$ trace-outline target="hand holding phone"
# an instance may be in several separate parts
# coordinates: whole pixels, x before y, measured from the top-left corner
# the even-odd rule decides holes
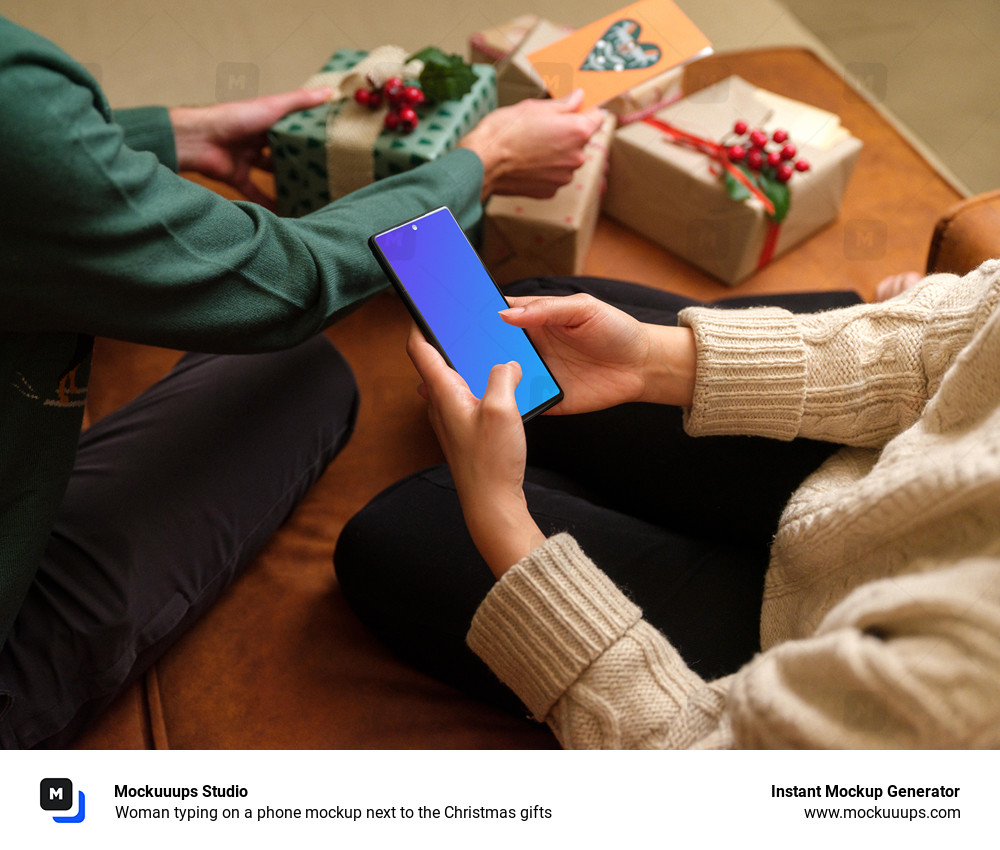
[[[527,453],[525,430],[514,399],[521,369],[515,361],[492,368],[486,389],[481,399],[475,400],[461,377],[425,338],[417,327],[413,325],[407,344],[407,352],[424,381],[423,393],[429,402],[429,419],[442,448],[453,478],[468,531],[476,547],[497,578],[546,540],[530,514],[523,491]]]
[[[505,323],[498,314],[509,305],[448,208],[442,207],[369,238],[369,247],[408,308],[426,338],[464,379],[475,396],[480,399],[485,391],[490,371],[497,364],[516,361],[521,365],[522,377],[514,393],[518,409],[524,421],[561,401],[563,392],[523,330]]]

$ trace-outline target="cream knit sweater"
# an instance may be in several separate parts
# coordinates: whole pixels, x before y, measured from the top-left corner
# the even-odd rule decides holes
[[[524,701],[536,718],[548,722],[565,747],[848,747],[984,748],[1000,745],[1000,261],[990,261],[964,278],[936,274],[894,300],[801,317],[771,308],[736,311],[689,309],[680,319],[695,332],[698,352],[697,388],[685,425],[692,435],[753,434],[782,439],[800,436],[838,442],[843,448],[801,485],[784,510],[772,548],[761,616],[762,652],[735,674],[713,682],[703,682],[567,534],[555,535],[507,573],[478,609],[467,642]]]

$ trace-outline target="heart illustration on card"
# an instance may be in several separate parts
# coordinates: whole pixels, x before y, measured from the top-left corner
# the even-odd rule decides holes
[[[633,19],[622,19],[611,25],[594,45],[582,65],[580,70],[593,71],[618,71],[644,69],[656,64],[661,59],[661,49],[653,43],[639,43],[641,25]]]

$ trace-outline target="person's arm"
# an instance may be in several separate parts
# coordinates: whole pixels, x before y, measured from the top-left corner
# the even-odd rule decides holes
[[[0,19],[0,105],[5,119],[0,125],[0,177],[6,198],[0,210],[0,251],[5,279],[0,329],[36,332],[68,330],[178,348],[212,351],[255,351],[289,346],[324,328],[344,311],[384,288],[387,282],[367,248],[368,235],[445,204],[467,230],[480,219],[484,169],[491,152],[510,149],[501,142],[502,121],[492,120],[473,143],[420,168],[379,182],[300,219],[281,219],[255,203],[226,201],[209,190],[178,177],[167,167],[193,168],[240,185],[252,146],[218,145],[227,114],[243,117],[247,102],[235,112],[226,105],[171,113],[176,125],[175,163],[163,148],[162,113],[139,115],[146,127],[118,125],[91,76],[52,44]],[[549,104],[531,139],[537,151],[547,152],[555,166],[565,162],[567,149],[583,144],[585,116],[552,114],[558,107]],[[131,148],[125,138],[144,136],[157,154]],[[490,164],[495,180],[500,180],[510,163]],[[545,155],[528,169],[545,176]]]
[[[679,320],[694,332],[698,354],[696,385],[692,403],[685,416],[685,427],[691,435],[746,434],[782,439],[804,437],[878,449],[915,422],[952,362],[985,319],[997,291],[1000,266],[990,262],[962,278],[946,274],[934,275],[889,301],[797,316],[780,309],[726,310],[691,308],[682,312]]]
[[[723,746],[729,743],[723,728],[725,684],[708,684],[690,670],[664,636],[642,619],[642,612],[587,557],[571,535],[561,534],[549,538],[505,573],[478,608],[467,636],[468,645],[522,700],[535,719],[547,723],[565,748],[685,748],[698,745]]]
[[[179,169],[174,125],[168,108],[159,106],[138,107],[112,110],[112,120],[122,129],[124,145],[136,151],[146,151],[154,154],[160,163],[176,173]]]
[[[289,346],[322,329],[346,309],[385,287],[384,277],[365,246],[368,235],[438,205],[448,205],[464,227],[471,226],[480,216],[481,161],[470,151],[456,151],[441,160],[375,184],[301,219],[281,219],[255,203],[234,203],[169,171],[153,154],[126,147],[121,128],[94,106],[97,93],[47,64],[25,61],[8,63],[0,74],[0,146],[6,152],[0,163],[6,201],[0,208],[0,252],[4,268],[2,329],[30,332],[74,331],[184,349],[216,351],[256,351]]]
[[[578,89],[565,97],[557,100],[528,99],[494,111],[488,115],[459,142],[459,146],[473,150],[484,164],[483,201],[493,194],[516,195],[538,198],[548,198],[571,180],[573,174],[585,161],[584,145],[602,124],[603,115],[599,109],[593,108],[584,113],[577,112],[583,97],[583,91]]]
[[[787,641],[760,654],[734,675],[707,683],[691,671],[665,637],[641,618],[641,613],[585,555],[571,536],[564,534],[549,539],[506,573],[478,608],[468,635],[468,644],[523,701],[536,719],[546,722],[567,748],[922,748],[997,747],[996,684],[1000,675],[1000,591],[997,582],[1000,564],[994,557],[925,566],[926,572],[864,584],[831,610],[810,637]]]
[[[330,89],[321,87],[313,89],[302,89],[202,107],[176,107],[169,110],[168,115],[173,133],[178,171],[193,171],[232,186],[249,200],[275,210],[274,199],[262,192],[252,179],[253,168],[273,172],[273,164],[267,138],[268,128],[290,113],[320,106],[329,99]],[[126,144],[130,141],[126,129]]]

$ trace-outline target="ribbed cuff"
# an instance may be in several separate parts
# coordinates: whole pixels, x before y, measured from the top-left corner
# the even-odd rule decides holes
[[[173,128],[166,108],[158,106],[150,106],[113,111],[113,119],[123,128],[126,145],[135,150],[152,152],[162,164],[176,172],[178,165]]]
[[[544,720],[557,700],[597,658],[641,618],[641,611],[590,561],[570,535],[561,533],[547,540],[505,574],[478,608],[467,637],[468,644],[523,701],[537,720]]]
[[[799,326],[793,314],[781,308],[760,308],[732,310],[695,307],[682,310],[679,324],[693,328],[697,350],[697,368],[693,404],[685,414],[685,429],[693,436],[732,434],[752,435],[789,440],[797,435],[803,414],[807,373],[806,351]]]

